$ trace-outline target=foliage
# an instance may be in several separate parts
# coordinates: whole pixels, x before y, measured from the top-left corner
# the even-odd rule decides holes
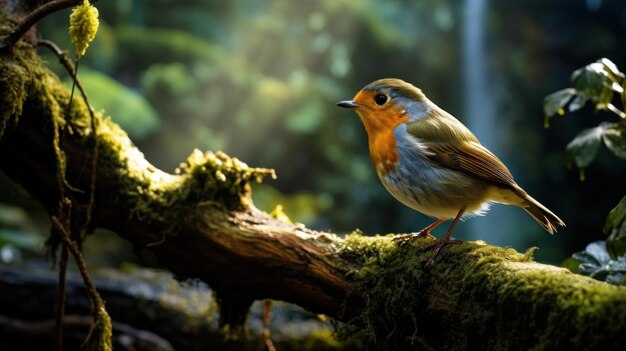
[[[594,111],[608,111],[616,114],[620,119],[616,122],[602,122],[596,127],[583,130],[566,146],[566,156],[569,165],[574,161],[580,171],[580,179],[585,180],[584,169],[596,158],[601,142],[617,157],[626,159],[626,115],[623,110],[626,106],[626,77],[611,60],[604,58],[574,71],[571,77],[573,87],[561,90],[547,96],[544,101],[545,122],[548,127],[548,120],[555,114],[564,115],[564,108],[569,106],[569,111],[574,112],[584,107],[588,103],[592,104]],[[607,244],[610,256],[614,259],[626,253],[626,200],[625,196],[620,202],[610,213],[604,224],[604,232],[608,237]],[[620,109],[613,104],[616,93],[622,105]]]
[[[579,133],[566,147],[566,152],[568,164],[574,162],[581,172],[581,180],[584,180],[584,170],[596,157],[601,141],[603,141],[607,148],[620,158],[626,159],[626,114],[611,103],[617,93],[622,100],[622,110],[626,101],[626,82],[624,73],[620,72],[615,64],[606,58],[602,58],[595,62],[573,72],[571,79],[573,87],[561,90],[547,96],[544,102],[545,125],[549,127],[549,119],[556,114],[563,115],[567,106],[570,113],[581,109],[588,103],[592,104],[595,111],[609,111],[618,115],[622,119],[617,123],[603,122],[595,128],[586,129]]]
[[[151,64],[157,62],[166,63],[179,62],[185,64],[190,64],[196,62],[212,63],[221,56],[221,49],[181,30],[124,26],[115,27],[115,37],[119,46],[118,69],[122,71],[141,71]]]
[[[596,241],[587,245],[584,251],[574,253],[572,256],[576,263],[571,270],[576,273],[589,276],[595,279],[615,284],[626,285],[626,255],[619,256],[617,259],[611,259],[605,241]]]
[[[615,208],[611,210],[606,220],[604,227],[604,234],[608,235],[607,244],[607,248],[610,255],[613,258],[626,254],[626,195]]]

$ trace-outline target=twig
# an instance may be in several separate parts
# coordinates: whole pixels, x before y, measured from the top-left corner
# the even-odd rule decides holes
[[[88,273],[87,267],[80,249],[77,244],[71,237],[70,232],[69,219],[62,218],[64,213],[70,213],[72,202],[67,198],[62,198],[59,211],[62,216],[52,216],[53,229],[73,256],[88,292],[92,310],[94,321],[87,336],[84,341],[82,347],[88,350],[96,350],[108,351],[112,350],[112,333],[111,320],[105,308],[104,303]]]
[[[78,4],[81,0],[55,0],[47,3],[39,7],[27,16],[9,33],[0,46],[0,53],[10,49],[34,24],[51,13],[71,7]]]
[[[88,98],[87,93],[77,75],[77,65],[75,66],[67,53],[63,51],[52,41],[43,39],[38,39],[38,45],[49,49],[58,57],[59,61],[65,68],[72,78],[75,85],[79,90],[87,107],[90,116],[94,147],[92,158],[92,169],[90,187],[90,193],[85,222],[85,226],[88,226],[92,219],[93,206],[95,202],[95,194],[97,166],[99,151],[99,138],[97,138],[97,118]]]
[[[65,308],[66,296],[66,277],[68,257],[68,251],[65,245],[63,245],[61,255],[59,267],[59,275],[57,296],[55,314],[55,340],[54,351],[62,351],[63,327],[63,320]]]
[[[49,40],[43,39],[39,39],[37,44],[40,46],[45,47],[49,49],[58,57],[59,61],[64,67],[68,72],[72,78],[75,82],[88,108],[92,120],[95,119],[95,113],[89,101],[88,96],[81,82],[76,75],[74,65],[70,58],[68,54],[60,49],[55,43]]]
[[[262,337],[264,341],[268,351],[276,351],[276,349],[271,338],[269,327],[270,323],[271,312],[272,304],[272,300],[267,299],[265,303],[263,322],[263,328]]]
[[[69,231],[62,221],[56,215],[51,217],[54,228],[69,251],[73,256],[77,265],[82,278],[87,288],[91,302],[93,311],[95,312],[104,307],[103,301],[96,289],[92,280],[88,273],[87,267],[81,252],[75,241],[71,239]],[[62,201],[62,207],[71,207],[71,202],[68,198],[64,198]]]
[[[59,266],[59,273],[57,297],[55,309],[55,338],[54,351],[62,351],[63,327],[63,321],[66,299],[66,277],[68,257],[68,250],[66,245],[62,245],[62,251]],[[71,212],[71,202],[65,203],[61,200],[56,217],[63,228],[70,228]],[[57,237],[61,237],[58,226],[53,226],[51,229],[52,235]]]
[[[608,109],[612,112],[618,115],[620,118],[625,119],[626,117],[626,113],[625,113],[617,108],[613,104],[609,103],[607,106]]]

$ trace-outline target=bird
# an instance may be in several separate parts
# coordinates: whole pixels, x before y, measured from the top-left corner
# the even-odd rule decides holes
[[[452,219],[452,223],[442,238],[420,248],[426,250],[435,249],[425,264],[431,266],[444,245],[461,242],[451,239],[451,234],[461,218],[485,214],[492,202],[517,206],[523,209],[542,227],[550,234],[554,234],[559,226],[566,226],[561,219],[522,189],[515,181],[511,173],[499,158],[482,145],[474,134],[457,119],[428,99],[421,89],[400,79],[386,78],[374,81],[360,90],[352,100],[339,101],[336,106],[355,110],[366,130],[370,156],[376,172],[385,189],[400,202],[410,208],[435,219],[433,223],[417,233],[397,237],[396,242],[405,243],[419,237],[435,238],[429,232],[446,221]]]

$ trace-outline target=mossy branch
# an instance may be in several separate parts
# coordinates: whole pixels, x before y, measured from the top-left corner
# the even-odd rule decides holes
[[[12,49],[16,42],[33,26],[39,21],[45,17],[53,13],[76,5],[83,0],[56,0],[45,3],[29,14],[4,38],[0,44],[0,54]]]
[[[354,234],[342,239],[330,233],[315,232],[300,225],[282,222],[254,208],[251,200],[249,182],[274,174],[269,170],[252,168],[226,154],[195,151],[174,175],[164,172],[151,165],[117,125],[97,113],[98,129],[91,128],[88,107],[80,100],[73,104],[68,121],[61,112],[69,99],[67,88],[48,70],[30,49],[24,48],[14,56],[0,56],[0,126],[11,125],[10,129],[0,130],[0,169],[26,189],[53,214],[59,198],[55,175],[55,161],[51,121],[69,125],[69,133],[62,145],[66,155],[67,180],[81,189],[89,188],[91,155],[84,152],[96,133],[100,146],[94,214],[95,225],[113,230],[139,248],[150,250],[162,264],[178,276],[201,278],[229,301],[242,304],[256,299],[269,298],[296,303],[315,312],[326,314],[349,323],[340,330],[343,335],[358,335],[376,349],[560,349],[618,349],[626,343],[626,290],[571,273],[563,269],[533,262],[531,255],[479,243],[465,243],[445,248],[434,266],[425,271],[421,266],[430,253],[418,253],[412,245],[401,249],[387,237],[369,238]],[[88,203],[88,194],[77,194],[75,204]],[[426,244],[425,238],[413,245]]]

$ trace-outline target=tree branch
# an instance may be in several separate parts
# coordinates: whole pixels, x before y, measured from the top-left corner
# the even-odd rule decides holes
[[[42,5],[28,15],[5,37],[0,46],[0,53],[10,50],[19,39],[34,25],[40,20],[48,15],[60,10],[71,7],[79,3],[82,0],[54,0],[46,3]]]
[[[95,225],[113,230],[139,247],[149,249],[163,265],[177,275],[202,279],[215,289],[232,311],[242,311],[252,300],[267,298],[288,301],[348,322],[342,333],[360,336],[377,348],[473,349],[569,349],[614,349],[626,344],[626,290],[571,273],[563,269],[532,262],[531,255],[478,243],[465,243],[444,249],[434,267],[426,271],[421,266],[430,253],[416,253],[414,247],[399,248],[386,237],[367,238],[354,234],[343,240],[333,234],[314,231],[301,226],[281,222],[254,208],[250,195],[249,182],[268,174],[268,170],[252,168],[223,154],[194,152],[176,174],[168,174],[151,165],[117,125],[98,116],[97,131],[92,130],[87,106],[80,100],[73,105],[69,123],[60,112],[68,104],[69,92],[54,75],[46,69],[31,51],[23,49],[18,58],[3,56],[0,61],[0,126],[15,126],[0,131],[0,169],[21,185],[53,213],[59,198],[55,177],[52,119],[60,126],[67,122],[71,132],[62,145],[67,157],[67,179],[81,189],[89,188],[91,156],[84,151],[95,131],[100,142],[94,214]],[[74,203],[86,205],[89,201],[88,195],[77,194]],[[414,245],[422,245],[428,241],[418,240]]]

